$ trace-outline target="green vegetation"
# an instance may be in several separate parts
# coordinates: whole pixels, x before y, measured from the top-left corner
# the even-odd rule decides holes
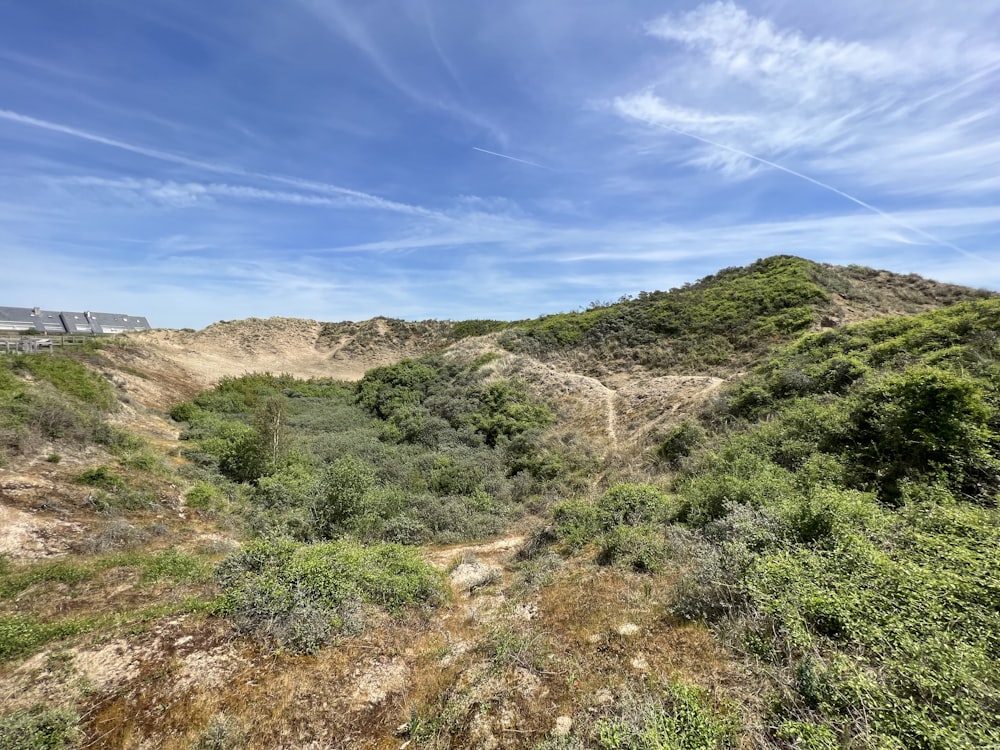
[[[702,691],[679,683],[672,683],[664,692],[663,700],[654,701],[640,701],[624,707],[619,716],[599,721],[594,732],[599,750],[722,750],[739,747],[737,724],[734,718],[716,710]]]
[[[834,293],[861,306],[895,307],[907,311],[989,296],[987,292],[946,285],[937,285],[917,277],[880,276],[878,271],[856,267],[832,269],[794,256],[776,256],[757,261],[746,268],[728,268],[692,284],[665,292],[644,292],[611,305],[593,307],[585,311],[552,315],[512,324],[500,339],[511,350],[539,354],[555,351],[578,350],[587,360],[639,363],[656,371],[703,374],[735,371],[757,363],[763,355],[825,319]]]
[[[1000,644],[1000,512],[997,507],[1000,465],[1000,300],[964,304],[914,317],[889,319],[808,336],[778,353],[731,394],[728,410],[705,415],[720,430],[712,443],[693,456],[678,480],[673,515],[698,530],[701,541],[688,547],[694,564],[672,608],[678,616],[705,618],[737,634],[744,649],[781,675],[769,720],[775,740],[798,747],[989,747],[1000,742],[1000,669],[996,658]]]
[[[89,442],[109,443],[115,438],[115,431],[104,424],[103,417],[117,405],[114,389],[106,380],[88,369],[73,356],[58,353],[11,355],[0,358],[0,455],[23,453],[44,440],[61,439],[84,443]]]
[[[18,355],[12,358],[6,363],[13,372],[23,375],[28,374],[36,380],[49,383],[58,391],[79,401],[88,404],[101,411],[110,411],[116,404],[114,390],[106,380],[88,369],[78,361],[66,355],[59,354],[47,355]]]
[[[215,577],[223,592],[217,603],[217,612],[233,619],[241,631],[276,641],[295,652],[314,653],[337,632],[356,632],[363,627],[365,606],[375,606],[397,613],[408,607],[443,602],[444,591],[439,574],[410,549],[394,544],[363,545],[347,540],[310,545],[284,541],[256,541],[219,564]]]
[[[181,437],[193,445],[184,454],[198,466],[196,487],[189,496],[190,507],[221,507],[219,496],[239,496],[247,525],[253,535],[315,541],[351,535],[362,540],[413,543],[478,538],[498,533],[519,513],[525,501],[559,476],[566,459],[541,448],[538,435],[552,421],[548,409],[531,401],[518,381],[488,381],[480,363],[461,365],[433,357],[374,369],[355,385],[326,381],[300,381],[288,376],[255,375],[223,380],[218,387],[172,409],[172,416],[189,424]]]
[[[653,486],[620,483],[612,486],[594,503],[576,500],[564,501],[553,508],[555,535],[565,549],[572,551],[592,542],[600,547],[599,559],[602,563],[622,565],[640,571],[654,572],[662,570],[671,550],[670,533],[663,525],[670,514],[669,498]]]
[[[642,293],[636,298],[581,312],[552,315],[518,324],[502,339],[509,348],[531,352],[583,347],[604,358],[638,360],[646,366],[678,372],[704,372],[721,365],[733,366],[805,329],[818,320],[820,307],[829,297],[816,280],[816,264],[798,258],[779,256],[760,261],[747,268],[729,268],[685,287],[667,292]]]
[[[16,566],[8,563],[0,571],[0,600],[10,600],[32,586],[49,583],[58,583],[73,587],[95,580],[104,571],[115,569],[131,569],[138,573],[140,583],[150,583],[164,578],[180,583],[207,582],[211,577],[211,567],[204,559],[173,549],[159,552],[134,552],[105,555],[73,562],[61,560],[40,562]]]
[[[512,324],[506,321],[474,319],[456,322],[453,326],[451,335],[453,339],[458,340],[469,337],[476,336],[480,336],[500,331],[506,330]]]
[[[93,618],[79,618],[50,622],[43,621],[30,615],[0,615],[0,663],[15,657],[34,652],[45,644],[55,640],[87,632],[93,629],[97,624]]]
[[[27,711],[21,711],[0,715],[0,750],[68,750],[76,745],[79,735],[78,725],[79,717],[71,710],[64,708],[47,708],[40,706]]]

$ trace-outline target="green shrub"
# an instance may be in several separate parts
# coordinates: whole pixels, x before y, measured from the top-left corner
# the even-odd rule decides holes
[[[552,415],[546,407],[533,403],[522,384],[514,381],[503,381],[490,384],[480,395],[481,406],[474,412],[466,417],[468,423],[484,436],[488,445],[495,446],[502,439],[510,439],[530,430],[539,429],[549,425],[553,419]]]
[[[697,525],[703,524],[723,516],[729,508],[741,505],[756,507],[781,505],[786,498],[799,492],[794,475],[758,454],[740,451],[736,455],[726,452],[710,461],[711,469],[685,480],[679,488],[681,500],[678,512],[681,519]]]
[[[637,571],[654,573],[662,571],[669,556],[670,550],[664,538],[663,528],[659,526],[645,525],[640,526],[620,525],[613,528],[605,535],[599,559],[601,563],[625,566]]]
[[[265,541],[253,543],[220,563],[214,575],[223,592],[218,599],[217,612],[231,618],[241,631],[276,641],[283,647],[310,654],[325,644],[333,632],[347,628],[358,618],[360,605],[373,605],[397,612],[406,607],[435,604],[442,601],[444,591],[440,575],[413,552],[397,545],[385,544],[364,546],[346,539],[317,545],[303,545],[285,541]]]
[[[629,525],[633,526],[664,521],[671,514],[670,501],[661,491],[651,485],[639,484],[618,483],[609,488],[598,501],[597,505],[602,526],[609,530],[620,525]]]
[[[687,420],[671,430],[657,448],[656,455],[670,467],[675,469],[679,467],[681,460],[689,456],[694,449],[703,443],[706,438],[706,431],[695,422]]]
[[[203,411],[193,402],[183,402],[170,407],[169,414],[174,421],[181,422],[191,422]]]
[[[908,479],[942,484],[956,492],[981,501],[995,502],[994,496],[1000,484],[1000,460],[996,455],[1000,439],[989,427],[995,412],[985,404],[980,386],[971,379],[933,368],[917,367],[898,375],[889,375],[866,387],[858,396],[851,413],[850,443],[845,450],[851,466],[862,483],[875,489],[888,500],[895,501],[900,497],[900,483]]]
[[[0,750],[68,750],[75,746],[80,737],[79,718],[73,711],[67,708],[48,708],[38,706],[30,710],[21,711],[0,715]]]
[[[394,411],[405,405],[415,405],[420,403],[426,395],[428,386],[438,375],[431,366],[411,360],[403,360],[397,364],[376,368],[367,372],[358,384],[358,402],[384,420],[388,419]]]
[[[103,465],[91,469],[87,469],[76,476],[75,481],[81,484],[110,491],[122,490],[127,486],[125,479],[118,474],[109,466]]]
[[[213,484],[205,481],[198,481],[185,495],[185,505],[190,508],[203,511],[209,511],[215,508],[225,497],[221,490]]]
[[[372,467],[351,455],[344,455],[325,471],[320,484],[320,495],[314,508],[317,532],[321,537],[332,538],[348,530],[355,519],[366,514],[370,505],[368,500],[376,485],[377,476]]]
[[[596,505],[588,501],[580,500],[568,500],[555,505],[552,511],[553,519],[557,536],[570,550],[576,550],[596,540],[603,530],[600,513]]]
[[[451,337],[455,340],[459,340],[463,338],[475,336],[480,336],[495,332],[504,330],[511,325],[509,322],[496,320],[468,320],[456,322],[453,326],[451,333]]]
[[[665,689],[662,701],[643,701],[623,706],[619,716],[596,722],[594,738],[600,750],[722,750],[739,747],[738,725],[734,718],[714,708],[705,692],[675,681]]]

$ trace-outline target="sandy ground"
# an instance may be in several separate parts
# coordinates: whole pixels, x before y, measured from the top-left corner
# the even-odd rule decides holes
[[[407,323],[379,318],[359,323],[321,323],[311,319],[276,318],[218,322],[200,331],[157,330],[123,337],[122,345],[106,349],[104,354],[123,369],[115,373],[130,396],[145,405],[163,408],[187,398],[227,377],[235,377],[254,372],[286,373],[301,378],[327,378],[341,380],[358,380],[368,369],[441,350],[450,343],[451,324],[446,322]]]

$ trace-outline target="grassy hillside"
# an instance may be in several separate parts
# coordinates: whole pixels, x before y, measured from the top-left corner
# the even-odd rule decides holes
[[[931,282],[916,276],[901,276],[864,268],[827,266],[791,256],[773,256],[743,268],[729,268],[690,285],[664,292],[641,293],[635,298],[581,312],[558,314],[513,324],[501,341],[512,350],[531,353],[578,352],[578,360],[592,358],[592,364],[637,362],[657,372],[709,374],[725,373],[745,368],[775,346],[819,325],[833,325],[850,316],[873,317],[880,314],[917,312],[965,300],[986,297],[991,293]]]
[[[673,492],[627,485],[616,486],[595,503],[570,501],[555,508],[555,532],[566,550],[598,538],[599,560],[683,577],[665,605],[675,618],[707,621],[770,680],[772,692],[760,718],[767,745],[816,748],[865,747],[932,748],[991,747],[1000,742],[1000,555],[1000,300],[983,300],[917,316],[894,318],[809,335],[776,353],[698,422],[679,428],[661,449],[661,459],[680,468],[673,476]]]

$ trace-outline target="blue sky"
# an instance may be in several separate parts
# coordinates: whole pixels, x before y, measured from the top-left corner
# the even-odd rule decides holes
[[[989,0],[682,2],[613,0],[9,0],[0,5],[0,304],[146,314],[156,326],[201,327],[219,319],[279,315],[343,321],[382,315],[412,319],[519,318],[566,310],[644,290],[665,289],[778,252],[917,274],[1000,290],[1000,2]]]

